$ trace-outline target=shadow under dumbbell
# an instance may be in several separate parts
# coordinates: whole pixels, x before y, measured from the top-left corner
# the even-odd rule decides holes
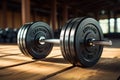
[[[116,72],[117,73],[118,72],[119,74],[120,70],[120,58],[115,57],[113,58],[101,58],[99,62],[97,62],[99,63],[94,66],[89,69],[91,69],[95,70],[104,71]]]
[[[2,69],[11,68],[9,67],[14,67],[27,64],[33,63],[39,61],[43,61],[49,58],[45,58],[40,60],[28,61],[24,62],[12,65],[1,67],[0,66],[0,70]],[[61,55],[56,55],[54,56],[48,57],[51,58],[56,57]],[[3,59],[5,60],[4,57]],[[13,58],[12,60],[14,60]],[[6,59],[7,61],[7,58]]]
[[[43,61],[48,62],[57,63],[68,64],[70,62],[68,62],[63,58],[58,58],[50,57],[52,58],[47,58],[40,60]]]

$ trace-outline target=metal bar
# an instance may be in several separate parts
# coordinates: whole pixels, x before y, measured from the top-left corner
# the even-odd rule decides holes
[[[56,44],[60,44],[60,39],[45,39],[45,37],[43,35],[41,38],[40,36],[39,43],[41,44],[45,44],[45,42],[50,43]]]
[[[57,44],[60,44],[60,39],[45,39],[47,40],[42,40],[45,42]]]
[[[92,40],[94,41],[92,41],[93,45],[100,45],[107,46],[111,46],[112,45],[112,41],[111,40],[107,41],[103,40],[103,41]]]
[[[89,44],[93,46],[96,45],[111,46],[112,45],[112,41],[110,39],[109,41],[105,40],[100,41],[98,40],[93,39],[89,41]],[[40,45],[41,44],[45,44],[45,42],[50,43],[56,44],[60,44],[60,39],[46,39],[43,37],[42,36],[39,40]]]

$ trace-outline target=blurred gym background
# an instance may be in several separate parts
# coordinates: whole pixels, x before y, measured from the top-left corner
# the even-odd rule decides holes
[[[16,43],[17,39],[17,33],[20,27],[24,24],[29,22],[38,21],[43,21],[49,24],[52,28],[54,30],[55,38],[59,38],[60,31],[65,22],[71,18],[79,17],[88,16],[92,17],[99,21],[105,37],[110,38],[120,38],[120,0],[0,0],[0,43]]]

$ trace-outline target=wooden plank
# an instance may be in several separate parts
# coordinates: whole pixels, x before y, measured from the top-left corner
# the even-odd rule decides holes
[[[53,30],[56,30],[58,28],[57,15],[57,0],[52,0],[51,5],[51,14],[52,26]]]
[[[2,5],[2,25],[3,27],[1,28],[6,28],[7,26],[7,0],[3,0]]]
[[[30,22],[30,0],[20,0],[22,1],[21,5],[22,3],[21,7],[22,17],[22,24],[24,24],[28,22]]]
[[[62,25],[63,25],[67,22],[68,18],[68,5],[67,4],[63,4],[63,5],[62,9],[63,7],[62,17],[63,21],[62,19]]]
[[[50,55],[46,58],[41,60],[35,61],[21,54],[20,50],[19,50],[17,45],[0,45],[0,80],[117,80],[117,79],[120,75],[120,49],[119,47],[115,48],[111,47],[112,48],[105,48],[103,52],[102,57],[97,65],[94,65],[96,66],[90,68],[86,68],[74,67],[66,61],[64,59],[61,54],[60,48],[58,47],[54,47]]]

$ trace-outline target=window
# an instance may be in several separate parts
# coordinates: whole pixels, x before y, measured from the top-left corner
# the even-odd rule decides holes
[[[101,19],[103,20],[99,20],[100,25],[102,29],[103,33],[108,33],[108,19]]]
[[[100,25],[102,29],[103,33],[108,33],[108,29],[109,31],[108,26],[108,19],[103,19],[99,20]],[[115,22],[114,18],[111,18],[110,21],[110,33],[114,33],[114,20]],[[119,28],[118,27],[120,33],[120,19],[120,18],[118,19],[119,21],[118,23],[119,23]],[[117,25],[118,25],[118,24],[117,24]]]
[[[113,33],[114,31],[114,20],[115,22],[114,18],[111,18],[110,21],[110,32]]]
[[[120,18],[117,18],[117,32],[120,33]]]

